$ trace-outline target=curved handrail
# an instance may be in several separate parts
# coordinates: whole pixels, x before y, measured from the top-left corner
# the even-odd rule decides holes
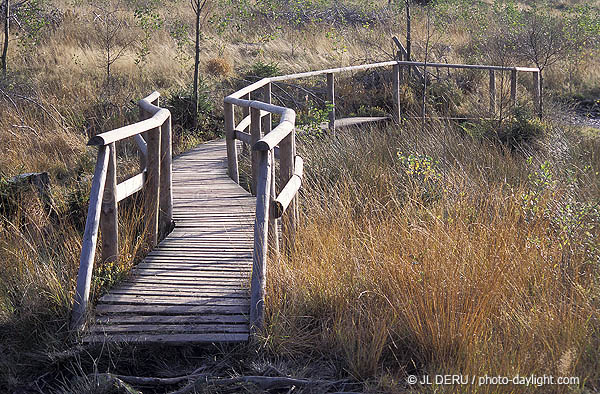
[[[511,71],[511,102],[516,103],[517,72],[532,72],[534,80],[534,99],[541,109],[539,78],[540,69],[536,68],[416,62],[395,60],[377,63],[335,68],[264,78],[231,94],[224,98],[225,129],[227,148],[229,176],[239,184],[236,139],[252,145],[253,189],[257,196],[251,292],[250,323],[253,332],[261,327],[263,323],[266,279],[266,267],[268,242],[278,254],[277,228],[276,218],[284,218],[282,228],[289,233],[284,239],[292,240],[297,220],[297,209],[295,200],[302,183],[303,171],[303,159],[295,154],[295,122],[296,114],[293,109],[271,104],[271,84],[288,80],[327,75],[328,99],[333,105],[333,110],[330,114],[329,125],[331,129],[335,129],[335,107],[334,74],[343,72],[364,70],[382,67],[393,67],[394,79],[394,116],[397,121],[401,120],[400,107],[400,67],[422,67],[488,70],[490,76],[490,106],[493,113],[496,104],[495,71]],[[276,197],[273,164],[274,158],[280,158],[280,193]],[[242,107],[245,115],[238,125],[235,125],[234,106]],[[271,114],[281,115],[280,123],[271,131]],[[249,97],[262,89],[262,101]],[[273,232],[274,236],[268,237],[269,232]],[[250,134],[243,131],[249,128]]]

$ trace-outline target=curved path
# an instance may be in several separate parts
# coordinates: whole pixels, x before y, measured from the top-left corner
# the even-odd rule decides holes
[[[201,343],[220,342],[240,342],[248,340],[249,282],[252,264],[254,211],[256,200],[249,193],[230,179],[226,172],[226,149],[224,139],[203,144],[196,148],[175,158],[173,162],[173,214],[175,229],[135,268],[130,277],[113,288],[100,299],[95,309],[96,315],[95,322],[88,331],[87,342]]]

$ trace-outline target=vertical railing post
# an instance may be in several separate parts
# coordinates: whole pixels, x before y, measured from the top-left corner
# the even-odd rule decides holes
[[[329,115],[329,129],[335,133],[335,121],[336,117],[335,104],[335,81],[333,73],[327,73],[327,100],[331,105],[331,109]]]
[[[496,88],[495,71],[493,70],[489,70],[489,91],[490,107],[490,111],[492,115],[492,119],[495,116],[497,104],[496,101]]]
[[[235,138],[235,128],[234,109],[233,104],[228,103],[224,103],[225,131],[227,153],[228,173],[230,177],[234,182],[239,184],[239,172],[238,165],[237,148]]]
[[[250,115],[250,108],[243,105],[242,110],[242,119],[243,119]],[[249,92],[248,94],[241,96],[241,99],[246,100],[251,100],[251,96]],[[248,148],[247,144],[243,141],[242,148],[243,152],[248,152]],[[248,127],[243,130],[242,131],[246,133],[250,133],[250,131],[249,127]]]
[[[517,94],[517,70],[512,68],[511,73],[511,87],[510,94],[511,106],[514,108],[516,106]]]
[[[142,172],[147,169],[147,150],[145,155],[138,149],[139,158],[140,162],[140,171]],[[145,120],[149,118],[149,114],[140,106],[138,107],[139,111],[139,121],[141,121]],[[148,134],[147,132],[140,133],[140,137],[146,142],[146,146],[147,146],[147,142]]]
[[[264,318],[265,296],[267,269],[268,229],[269,222],[271,175],[272,168],[271,155],[270,151],[256,151],[259,163],[257,186],[256,215],[254,229],[254,244],[253,263],[251,283],[250,324],[251,333],[255,333],[263,327]]]
[[[160,149],[161,157],[160,161],[159,214],[159,228],[160,239],[163,239],[171,231],[173,223],[172,175],[172,141],[171,118],[170,114],[161,127]]]
[[[76,290],[71,320],[71,329],[78,329],[84,324],[87,311],[95,255],[96,249],[99,225],[103,193],[106,179],[109,159],[109,154],[110,147],[100,145],[90,194],[90,199],[83,238],[79,269],[77,279]]]
[[[270,252],[275,256],[279,256],[279,239],[278,221],[271,212],[269,216],[269,232],[268,236],[270,248]],[[274,151],[270,151],[272,164],[271,179],[271,200],[275,200],[276,196],[275,184],[276,178],[276,162],[274,154]],[[262,129],[265,136],[272,130],[272,114],[270,112],[262,118]],[[272,103],[272,87],[271,83],[267,83],[263,88],[263,102],[270,104]]]
[[[274,215],[274,211],[271,210],[269,217],[269,241],[271,254],[276,258],[279,258],[280,253],[279,240],[279,236],[278,219]],[[275,154],[274,150],[270,151],[272,167],[271,174],[270,199],[271,202],[275,200],[277,196],[276,191],[276,165]]]
[[[102,262],[114,262],[118,260],[118,215],[117,192],[116,159],[116,155],[115,142],[109,144],[107,153],[109,157],[107,173],[103,195],[102,202],[100,220],[100,224],[102,243],[101,256]]]
[[[397,64],[393,66],[393,92],[394,96],[393,105],[393,117],[396,122],[400,123],[402,119],[400,100],[400,66]]]
[[[252,148],[262,137],[261,132],[261,110],[254,108],[250,108],[251,123],[250,128],[251,140],[251,144]],[[258,174],[259,166],[259,153],[253,149],[251,153],[252,177],[251,190],[254,195],[256,195]]]
[[[533,86],[534,104],[539,118],[542,119],[543,114],[542,107],[541,86],[540,71],[534,71],[533,74]]]
[[[161,143],[160,128],[158,127],[147,131],[147,138],[148,153],[147,162],[147,172],[145,190],[145,214],[147,237],[147,245],[152,248],[157,245],[159,228],[158,226],[159,214],[160,187]]]
[[[293,175],[294,171],[295,141],[295,130],[293,130],[279,143],[280,151],[280,188],[279,193],[283,189]],[[283,248],[286,253],[290,251],[292,246],[295,234],[296,216],[296,198],[294,198],[281,218],[282,224],[282,233]]]

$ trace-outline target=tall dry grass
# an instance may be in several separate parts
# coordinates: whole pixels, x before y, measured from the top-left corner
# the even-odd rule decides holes
[[[389,392],[404,392],[406,374],[458,374],[482,376],[547,375],[580,377],[581,387],[547,388],[562,391],[599,388],[598,356],[600,304],[596,295],[599,289],[599,217],[597,211],[565,241],[564,230],[557,226],[566,190],[583,200],[598,202],[598,188],[581,183],[580,189],[562,179],[550,188],[539,192],[535,214],[528,210],[522,199],[532,188],[532,179],[541,174],[521,153],[511,153],[492,142],[472,139],[451,128],[433,124],[424,132],[412,124],[401,129],[345,131],[301,147],[308,173],[302,197],[303,215],[295,249],[289,258],[270,262],[267,293],[268,317],[265,344],[271,352],[297,358],[326,359],[335,364],[341,376],[346,372],[357,379],[376,382],[373,387]],[[558,162],[543,146],[536,148],[534,161],[550,161],[555,178],[570,165],[591,166],[593,173],[577,175],[583,179],[592,180],[600,165],[587,143],[568,147],[571,153],[585,161]],[[427,168],[422,171],[399,160],[396,152],[419,155]],[[480,386],[467,389],[476,392],[521,392],[522,387]],[[416,392],[454,392],[464,387],[415,387]],[[592,243],[583,246],[590,235]]]

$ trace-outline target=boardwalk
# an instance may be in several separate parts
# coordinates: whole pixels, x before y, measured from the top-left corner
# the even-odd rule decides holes
[[[176,158],[173,162],[173,217],[176,226],[173,232],[138,265],[129,278],[112,289],[100,299],[95,309],[95,323],[90,327],[86,341],[92,342],[107,341],[157,343],[241,342],[248,340],[249,282],[252,265],[253,222],[256,199],[229,178],[226,173],[226,151],[224,139],[204,144]]]

